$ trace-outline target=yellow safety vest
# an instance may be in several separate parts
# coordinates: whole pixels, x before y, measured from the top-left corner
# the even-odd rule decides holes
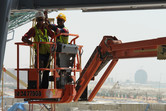
[[[35,34],[34,41],[37,42],[49,42],[49,39],[47,33],[47,29],[44,29],[44,33],[45,33],[44,35],[42,31],[40,30],[42,29],[37,29],[36,25],[35,28]],[[45,54],[50,53],[50,45],[48,44],[39,44],[39,54]],[[34,43],[34,48],[37,49],[36,43],[35,45]]]
[[[56,41],[61,43],[68,44],[68,36],[63,35],[59,35],[61,36],[57,37]],[[66,27],[65,26],[65,28],[66,28]],[[55,34],[56,34],[56,33],[55,32]]]

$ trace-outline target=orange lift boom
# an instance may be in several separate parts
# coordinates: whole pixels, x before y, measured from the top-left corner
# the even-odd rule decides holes
[[[115,66],[119,59],[131,58],[152,57],[164,58],[166,54],[166,48],[164,44],[166,44],[166,37],[148,40],[140,41],[135,42],[123,43],[115,37],[109,36],[104,36],[103,39],[100,44],[96,48],[82,71],[81,66],[81,53],[82,46],[77,44],[78,52],[76,55],[74,60],[73,67],[57,67],[56,60],[57,60],[56,55],[56,53],[63,53],[61,52],[55,52],[54,57],[54,67],[53,69],[45,68],[39,68],[39,47],[37,50],[38,61],[37,68],[30,69],[26,68],[20,69],[19,62],[19,45],[27,45],[23,43],[16,43],[17,45],[17,69],[17,88],[15,91],[15,97],[18,98],[24,98],[28,100],[28,102],[33,104],[36,103],[67,103],[72,102],[72,100],[76,101],[81,100],[85,100],[92,101],[95,96],[109,75]],[[38,72],[41,70],[49,70],[54,73],[53,79],[54,77],[54,88],[52,89],[39,89],[39,79]],[[30,72],[28,74],[31,78],[32,79],[37,81],[37,88],[35,89],[19,89],[19,71],[22,70]],[[57,86],[58,78],[62,75],[57,72],[60,70],[66,70],[69,69],[75,74],[70,77],[73,79],[74,83],[67,83],[65,84],[65,88],[58,88]],[[104,73],[94,89],[93,90],[89,97],[87,97],[87,87],[90,81],[90,80],[94,80],[94,79],[103,68],[110,60],[112,60],[111,62]],[[68,35],[77,36],[70,42],[69,46],[71,44],[75,45],[75,41],[78,37],[78,35],[70,34]],[[76,81],[76,72],[80,72],[80,76]],[[48,44],[57,45],[55,41],[53,42],[55,43],[46,43]],[[40,43],[36,43],[38,47]],[[35,78],[34,77],[33,79],[34,75],[36,75]]]
[[[140,41],[135,42],[123,43],[115,37],[109,36],[104,36],[99,46],[97,46],[95,50],[89,60],[82,72],[82,73],[79,79],[78,80],[77,89],[77,93],[74,99],[74,101],[78,101],[82,93],[87,93],[85,92],[84,92],[90,81],[90,80],[94,78],[97,74],[108,62],[108,61],[112,60],[110,64],[99,81],[96,86],[93,90],[88,99],[88,101],[92,101],[95,96],[114,67],[118,61],[118,59],[132,58],[149,57],[155,57],[159,54],[162,59],[165,53],[165,50],[161,50],[161,52],[157,52],[159,46],[166,44],[166,38],[160,38],[148,40]]]

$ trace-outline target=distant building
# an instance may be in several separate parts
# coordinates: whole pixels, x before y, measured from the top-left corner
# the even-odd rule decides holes
[[[148,77],[147,76],[147,72],[145,70],[141,69],[139,70],[137,70],[135,74],[135,83],[146,84],[147,82]]]
[[[132,81],[128,79],[124,82],[127,83],[131,83]]]

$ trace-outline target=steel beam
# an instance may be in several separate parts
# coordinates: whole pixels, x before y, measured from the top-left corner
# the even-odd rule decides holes
[[[0,22],[0,77],[1,79],[1,74],[2,70],[4,57],[5,51],[6,42],[7,38],[8,26],[9,18],[9,14],[12,2],[12,0],[0,0],[0,15],[1,13]]]
[[[110,8],[113,7],[118,6],[119,10],[121,7],[123,11],[124,9],[124,6],[129,6],[125,8],[125,9],[127,8],[131,10],[133,9],[131,8],[137,8],[132,6],[140,5],[139,6],[144,6],[145,4],[145,8],[148,8],[153,9],[153,6],[156,10],[156,6],[158,8],[164,8],[166,4],[166,0],[13,0],[15,1],[12,7],[13,11],[15,9],[21,10],[19,9],[48,9],[46,8],[53,9],[63,9],[72,8],[76,9],[76,8],[80,9],[84,8],[86,9],[96,7],[101,8],[110,6]],[[141,7],[141,9],[145,9],[142,7]],[[150,6],[152,7],[149,7]]]

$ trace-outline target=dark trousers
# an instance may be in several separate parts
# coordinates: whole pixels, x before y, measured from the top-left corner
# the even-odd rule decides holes
[[[51,71],[46,70],[44,71],[43,72],[43,76],[41,80],[41,77],[42,71],[39,71],[39,85],[40,89],[47,89],[49,84],[49,72]],[[49,55],[51,54],[47,53],[49,54],[39,54],[39,67],[42,68],[49,68],[50,67],[50,63],[48,63],[49,61]],[[35,56],[35,68],[37,65],[37,56]]]

